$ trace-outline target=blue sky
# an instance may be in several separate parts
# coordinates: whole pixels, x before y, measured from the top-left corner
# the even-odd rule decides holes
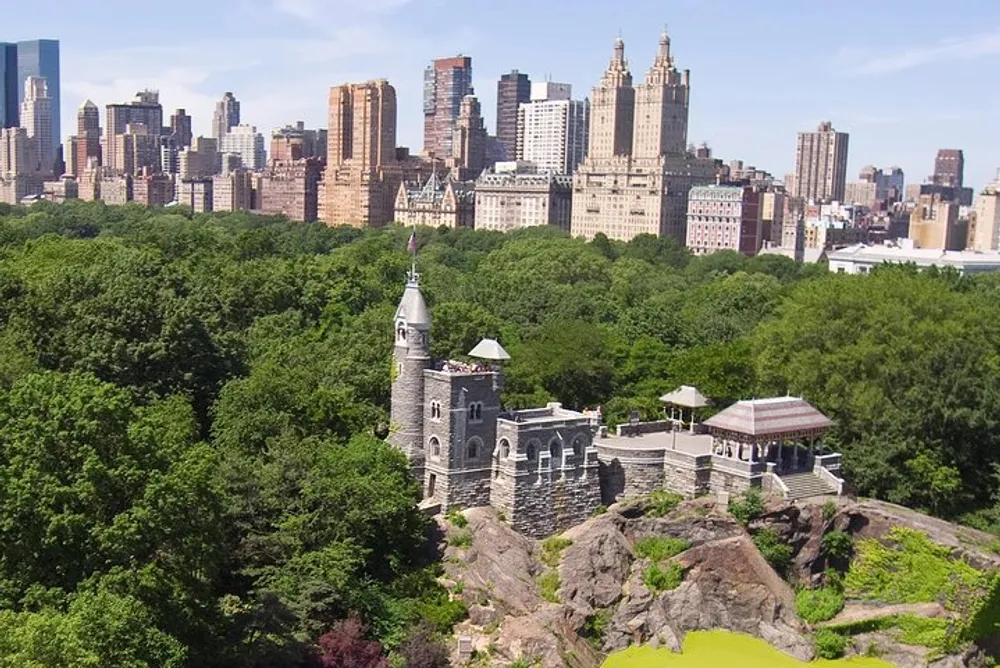
[[[432,58],[460,54],[473,56],[474,80],[491,132],[494,124],[496,78],[510,69],[573,84],[576,98],[587,95],[606,65],[614,38],[621,32],[634,76],[640,79],[651,62],[662,26],[668,25],[678,67],[692,70],[691,142],[708,141],[718,158],[739,158],[781,176],[793,168],[795,132],[811,129],[823,118],[851,134],[849,180],[866,164],[903,166],[908,182],[921,181],[932,172],[935,150],[944,147],[965,149],[967,183],[977,188],[993,178],[1000,163],[1000,11],[999,0],[841,0],[835,3],[816,0],[443,0],[174,0],[168,3],[136,3],[130,0],[60,1],[58,11],[42,12],[38,2],[0,0],[4,18],[0,40],[56,38],[62,41],[64,135],[75,127],[75,110],[87,97],[102,105],[129,100],[138,88],[159,88],[166,111],[183,106],[194,115],[195,133],[208,134],[213,102],[229,89],[241,100],[244,120],[264,131],[301,118],[311,126],[324,126],[329,85],[386,76],[398,90],[400,143],[419,150],[422,143],[421,70]]]

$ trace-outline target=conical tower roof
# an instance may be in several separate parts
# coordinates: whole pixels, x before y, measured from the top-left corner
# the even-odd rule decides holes
[[[395,318],[405,320],[408,325],[420,329],[429,329],[431,323],[427,305],[417,280],[411,279],[407,284],[402,298],[397,309]]]

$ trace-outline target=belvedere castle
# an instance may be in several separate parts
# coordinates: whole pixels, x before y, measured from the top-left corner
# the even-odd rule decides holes
[[[664,488],[691,497],[712,493],[724,495],[757,487],[790,498],[841,493],[840,454],[821,454],[823,435],[832,422],[801,398],[785,397],[737,402],[699,425],[694,412],[711,403],[694,388],[686,386],[661,398],[671,411],[668,419],[644,423],[633,419],[610,435],[602,425],[599,413],[571,411],[556,403],[528,410],[507,410],[502,406],[503,362],[511,358],[497,341],[485,338],[467,356],[477,362],[433,361],[430,354],[431,317],[415,271],[411,272],[395,316],[390,442],[406,454],[416,478],[423,482],[424,506],[445,512],[453,508],[492,506],[520,532],[533,537],[549,536],[584,521],[601,505]]]

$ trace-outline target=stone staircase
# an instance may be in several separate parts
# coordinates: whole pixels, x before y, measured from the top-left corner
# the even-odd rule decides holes
[[[801,472],[780,475],[780,479],[788,489],[787,499],[792,500],[818,496],[836,495],[836,489],[813,472]]]

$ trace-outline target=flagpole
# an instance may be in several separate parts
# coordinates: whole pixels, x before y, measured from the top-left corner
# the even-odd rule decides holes
[[[412,247],[411,256],[411,274],[412,280],[416,281],[416,246],[415,223],[411,230]]]

